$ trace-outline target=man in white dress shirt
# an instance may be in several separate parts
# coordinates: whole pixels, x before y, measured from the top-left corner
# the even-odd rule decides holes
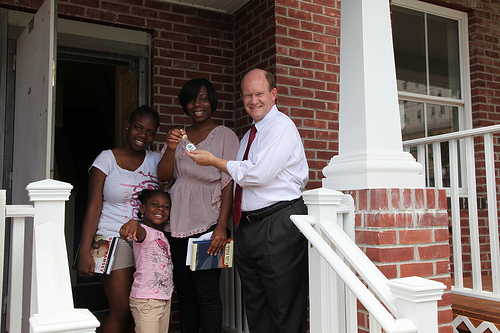
[[[241,94],[246,111],[251,117],[256,130],[248,152],[248,158],[244,158],[251,131],[247,132],[240,142],[240,147],[235,161],[224,160],[204,151],[197,150],[187,154],[199,165],[213,166],[231,175],[237,187],[241,186],[241,218],[234,218],[238,225],[235,235],[235,263],[241,278],[249,327],[251,332],[260,333],[275,332],[302,333],[307,331],[307,288],[308,277],[307,254],[307,241],[291,221],[290,215],[307,215],[307,208],[300,196],[308,180],[308,167],[302,142],[296,126],[290,118],[278,110],[275,103],[277,94],[276,84],[272,74],[260,69],[255,69],[248,72],[243,78],[241,84]],[[240,207],[234,206],[236,215]],[[236,193],[234,203],[238,202]]]

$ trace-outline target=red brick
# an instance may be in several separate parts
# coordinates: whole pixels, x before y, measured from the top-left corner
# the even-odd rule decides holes
[[[366,255],[372,260],[376,262],[393,262],[410,261],[414,259],[414,247],[404,247],[396,248],[398,247],[384,248],[371,248],[367,247],[366,251]]]
[[[380,210],[380,209],[384,210],[388,209],[388,189],[374,189],[370,190],[370,210]]]
[[[438,192],[434,189],[426,189],[427,208],[428,209],[436,209],[436,192]]]
[[[296,19],[307,21],[311,21],[311,15],[309,12],[300,10],[290,9],[288,11],[288,16],[294,18],[298,18]]]
[[[414,207],[418,209],[419,208],[427,208],[425,205],[424,190],[422,189],[415,189],[414,191],[415,199],[414,203],[415,205]]]
[[[403,189],[403,201],[401,204],[401,208],[403,209],[407,209],[412,207],[412,190],[408,189]]]
[[[367,214],[366,219],[366,226],[371,227],[394,227],[396,224],[396,218],[395,214],[391,213],[386,213],[380,212],[382,213],[371,213]]]
[[[359,230],[356,234],[356,244],[381,245],[396,244],[396,230],[383,231],[379,231]]]
[[[403,212],[401,213],[396,213],[395,216],[395,226],[400,227],[411,227],[415,226],[414,223],[414,221],[412,213],[409,213]]]
[[[399,231],[399,244],[407,244],[424,243],[428,243],[432,242],[433,238],[433,234],[432,230],[428,229],[418,229],[414,230],[403,230]]]
[[[445,324],[450,323],[453,319],[453,313],[451,308],[449,309],[439,309],[438,314],[438,324]]]
[[[416,212],[416,217],[415,226],[447,226],[448,224],[448,216],[447,212],[431,213]]]
[[[323,14],[324,8],[323,6],[319,6],[319,5],[302,2],[300,4],[300,8],[305,11],[313,13],[322,14]],[[314,19],[317,15],[316,14],[313,18],[314,23],[315,22],[319,22],[318,21]],[[319,23],[323,23],[325,22],[321,22]]]
[[[450,254],[450,246],[447,244],[439,244],[441,245],[436,245],[421,247],[418,248],[419,257],[423,260],[430,259],[449,258]]]
[[[443,188],[442,190],[438,190],[439,192],[439,199],[438,205],[439,203],[439,209],[447,209],[447,201],[446,192]]]
[[[405,277],[414,276],[425,277],[432,276],[434,273],[433,265],[430,261],[426,263],[417,263],[401,264],[400,269],[400,276],[401,278]]]
[[[400,189],[391,189],[390,192],[391,203],[391,207],[394,209],[401,209],[401,198],[400,193],[401,195]]]
[[[358,227],[362,226],[363,216],[360,214],[355,214],[355,226]]]
[[[310,50],[318,52],[325,52],[325,47],[326,47],[325,43],[316,42],[312,41],[303,40],[301,43],[301,46],[303,49]],[[332,75],[330,74],[328,73],[328,75]]]
[[[391,279],[399,277],[398,276],[398,274],[397,265],[377,265],[377,267],[384,275],[387,279]]]
[[[364,327],[365,326],[367,321],[366,318],[365,314],[358,312],[357,313],[357,318],[358,324],[359,326]]]
[[[446,227],[447,228],[439,229],[435,228],[434,231],[434,240],[437,242],[447,241],[449,239],[450,235],[449,229]]]

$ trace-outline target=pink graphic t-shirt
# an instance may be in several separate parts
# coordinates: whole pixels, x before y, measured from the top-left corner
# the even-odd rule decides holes
[[[134,281],[131,289],[130,296],[136,298],[147,299],[170,300],[174,286],[172,277],[173,267],[169,243],[164,233],[160,231],[142,224],[142,226],[146,231],[146,236],[142,243],[133,242],[134,255],[136,270],[134,274]]]

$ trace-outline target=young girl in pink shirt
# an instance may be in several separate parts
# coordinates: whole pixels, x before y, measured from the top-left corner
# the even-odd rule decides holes
[[[143,218],[142,223],[132,219],[120,228],[120,236],[125,239],[134,238],[133,247],[136,270],[134,274],[134,279],[129,298],[130,306],[135,323],[135,333],[168,333],[173,285],[172,273],[173,267],[169,243],[163,231],[164,225],[169,219],[171,201],[168,194],[160,190],[149,190],[145,189],[139,194],[138,199],[141,203],[139,214],[139,219]]]

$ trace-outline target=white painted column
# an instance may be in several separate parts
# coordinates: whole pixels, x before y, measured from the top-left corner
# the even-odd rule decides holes
[[[346,190],[376,188],[424,188],[423,168],[409,153],[403,152],[393,47],[389,5],[389,0],[350,0],[342,2],[341,13],[340,90],[339,139],[339,155],[333,157],[324,171],[323,186],[335,190]]]
[[[88,309],[74,309],[64,231],[65,202],[69,197],[73,185],[63,182],[47,179],[38,182],[30,183],[26,188],[29,194],[30,200],[34,202],[33,253],[32,280],[32,297],[30,327],[30,332],[94,332],[99,323]]]

